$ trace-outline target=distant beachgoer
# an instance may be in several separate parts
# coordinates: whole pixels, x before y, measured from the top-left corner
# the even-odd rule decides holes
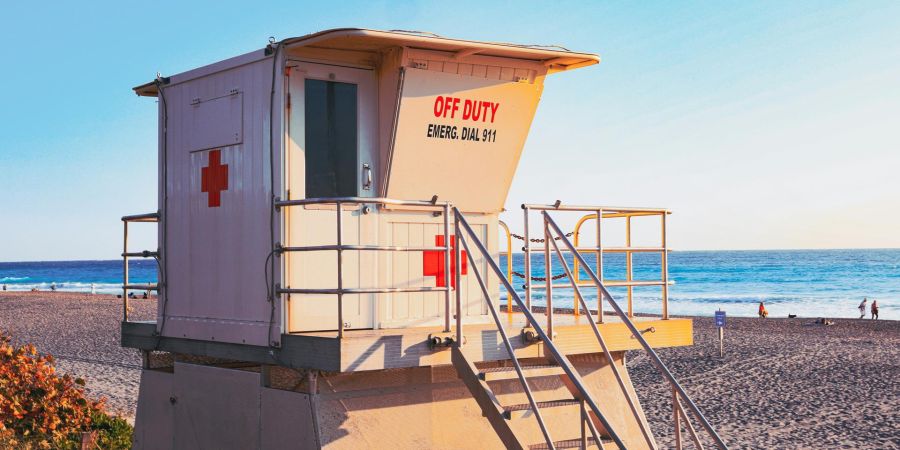
[[[867,302],[867,298],[864,298],[864,299],[860,304],[858,308],[860,312],[860,319],[863,319],[865,315],[866,311]]]
[[[5,291],[7,290],[7,286],[5,283],[2,288],[4,292]]]
[[[878,318],[878,309],[877,300],[872,299],[874,300],[873,301],[871,305],[871,316],[873,320],[877,320]]]
[[[56,291],[56,286],[54,282],[52,285],[51,283],[51,291]]]
[[[761,301],[759,305],[758,314],[760,318],[765,318],[768,316],[768,312],[766,308],[765,307],[764,302]]]
[[[148,299],[148,293],[145,291],[143,294],[142,298],[144,299]]]
[[[95,283],[91,283],[91,295],[96,294],[96,287]]]
[[[34,288],[31,288],[31,292],[38,292],[38,289],[36,287],[32,287]]]

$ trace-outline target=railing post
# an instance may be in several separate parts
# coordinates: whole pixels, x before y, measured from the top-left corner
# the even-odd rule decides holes
[[[675,449],[680,450],[682,449],[682,442],[680,420],[680,414],[679,405],[677,397],[677,392],[673,386],[672,388],[672,398],[674,421],[674,427]]]
[[[454,227],[456,243],[453,249],[454,263],[454,269],[453,273],[455,289],[456,307],[456,340],[458,347],[462,348],[464,346],[462,316],[462,299],[460,286],[461,274],[461,258],[462,236],[459,223],[459,212],[454,207]],[[490,302],[489,297],[486,301]]]
[[[531,302],[532,298],[531,285],[531,269],[530,246],[529,223],[529,208],[524,206],[523,205],[524,215],[523,231],[524,237],[523,242],[524,264],[524,287],[526,299],[526,307],[530,313],[532,310]]]
[[[443,210],[444,234],[444,242],[446,250],[444,252],[444,267],[445,279],[448,279],[450,275],[451,259],[451,247],[452,249],[449,221],[450,208],[449,203],[445,203]],[[445,317],[444,332],[451,332],[451,284],[446,285],[445,298]]]
[[[553,339],[554,332],[553,327],[553,312],[552,289],[553,280],[552,279],[552,263],[550,251],[550,242],[552,238],[550,235],[545,211],[543,224],[544,238],[545,280],[546,305],[547,327],[547,332],[549,339]]]
[[[631,283],[633,280],[633,265],[631,248],[632,244],[631,235],[631,215],[626,215],[626,248],[625,252],[626,258],[627,305],[627,311],[628,317],[633,317],[633,287]]]
[[[580,405],[580,421],[581,443],[581,449],[588,449],[587,436],[586,423],[589,419],[585,406],[584,400],[581,398]],[[600,445],[600,443],[597,444]]]
[[[507,261],[506,276],[508,280],[511,280],[513,276],[512,272],[513,262],[512,237],[508,226],[501,220],[497,223],[503,227],[506,233],[507,249]],[[507,290],[507,311],[508,315],[513,315],[511,293]]]
[[[597,268],[597,273],[600,279],[603,280],[603,258],[602,235],[601,230],[603,210],[599,208],[596,212],[596,240],[597,254],[596,258]],[[603,323],[603,296],[602,291],[598,285],[597,292],[597,309],[598,314],[597,323]]]
[[[662,292],[662,319],[665,320],[669,318],[668,307],[668,267],[667,258],[668,254],[667,247],[667,213],[663,212],[661,216],[661,244],[662,249],[661,260]]]
[[[340,201],[336,201],[337,225],[337,279],[338,291],[337,295],[338,317],[339,324],[338,329],[338,337],[343,339],[344,331],[343,308],[343,286],[342,267],[343,251],[342,247],[343,243],[343,230],[342,209],[342,205]]]
[[[128,220],[123,220],[124,229],[123,242],[123,319],[124,322],[128,322],[128,307],[129,305],[126,285],[127,286],[129,283],[128,250]]]

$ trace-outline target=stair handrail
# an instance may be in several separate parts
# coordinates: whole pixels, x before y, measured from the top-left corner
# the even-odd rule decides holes
[[[597,323],[594,319],[593,314],[585,301],[577,282],[555,239],[552,239],[552,235],[549,231],[547,222],[545,220],[545,229],[547,237],[544,242],[546,246],[552,245],[557,256],[561,262],[564,270],[575,292],[576,306],[580,303],[594,334],[597,339],[606,358],[612,370],[618,384],[636,420],[648,446],[651,450],[656,450],[657,447],[651,435],[648,425],[639,412],[634,400],[626,387],[625,381],[614,361],[612,355],[607,346],[605,340],[600,333]],[[602,314],[602,309],[598,309],[598,314]]]
[[[536,417],[539,417],[539,410],[531,395],[523,374],[501,323],[497,312],[490,299],[488,291],[469,246],[465,235],[471,236],[472,241],[491,269],[511,294],[513,298],[545,347],[558,363],[578,391],[582,398],[588,405],[618,447],[623,450],[627,448],[599,408],[590,393],[584,386],[580,375],[575,371],[567,357],[555,346],[550,338],[513,288],[508,280],[483,244],[474,232],[458,208],[454,206],[453,211],[454,215],[456,239],[459,244],[454,252],[457,281],[460,274],[460,250],[465,250],[471,267],[482,290],[506,347],[516,368],[517,374],[525,388]],[[544,432],[544,436],[550,449],[555,448],[548,432]],[[456,345],[461,347],[462,341],[458,339]],[[457,317],[461,317],[461,312],[457,308]],[[546,430],[540,418],[542,431]],[[589,419],[588,424],[594,426]],[[461,331],[458,324],[457,332]],[[602,448],[602,443],[597,442]]]
[[[554,232],[561,237],[561,240],[583,267],[592,282],[596,285],[615,312],[629,329],[634,337],[642,346],[654,364],[671,386],[685,402],[690,410],[720,449],[727,450],[727,446],[697,406],[669,370],[655,351],[643,337],[641,333],[617,303],[597,275],[590,267],[568,238],[564,234],[547,211],[542,211],[545,221]]]

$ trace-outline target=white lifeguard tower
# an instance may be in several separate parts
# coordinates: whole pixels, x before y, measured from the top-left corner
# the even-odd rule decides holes
[[[599,56],[557,48],[467,41],[414,32],[337,29],[275,42],[253,52],[139,86],[135,93],[159,99],[159,212],[125,217],[123,346],[142,350],[144,362],[135,428],[135,448],[301,448],[656,448],[656,442],[625,369],[625,350],[644,349],[671,387],[675,436],[680,447],[682,429],[697,444],[725,445],[652,349],[692,344],[692,321],[667,315],[666,209],[524,204],[524,297],[514,291],[511,232],[499,220],[547,75],[597,64]],[[128,291],[158,289],[158,319],[147,323],[129,320]],[[134,253],[127,247],[129,222],[158,222],[159,249]],[[660,317],[633,317],[632,288],[657,285],[661,291]],[[156,257],[160,264],[158,286],[128,284],[128,258]],[[661,243],[653,248],[631,244],[631,220],[647,216],[659,218]],[[634,280],[632,253],[653,252],[661,256],[659,278]],[[620,247],[603,247],[600,224],[615,220],[626,222],[626,243]],[[603,276],[603,254],[625,253],[627,279],[610,281]],[[564,213],[580,216],[572,242],[553,217]],[[596,222],[595,244],[579,246],[581,224]],[[575,305],[554,304],[554,289],[575,291]],[[623,285],[629,294],[623,310],[605,289]],[[590,311],[582,295],[602,295],[599,311]],[[532,265],[539,261],[548,277],[533,278]],[[544,297],[547,307],[531,307],[536,295]],[[510,265],[500,268],[501,247]],[[563,273],[551,278],[555,264]],[[527,230],[540,221],[539,233]]]

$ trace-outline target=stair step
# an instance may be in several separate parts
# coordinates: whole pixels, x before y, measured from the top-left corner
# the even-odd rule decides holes
[[[521,418],[529,414],[532,410],[530,403],[524,403],[522,404],[512,405],[504,407],[504,417],[509,420]],[[550,408],[560,407],[574,405],[579,405],[581,401],[574,399],[562,399],[564,400],[559,400],[536,402],[539,409],[543,410]]]
[[[581,448],[582,441],[579,437],[575,439],[571,439],[556,441],[553,444],[556,449]],[[529,450],[549,450],[550,447],[545,443],[542,443],[529,445]],[[587,438],[588,447],[600,447],[592,437]],[[605,444],[614,442],[611,440],[602,439],[602,442]]]
[[[496,367],[480,369],[479,376],[483,381],[493,381],[515,379],[519,378],[515,368],[511,367]],[[564,374],[563,369],[557,365],[537,365],[533,366],[522,366],[523,373],[526,378],[531,378],[553,376],[558,376]]]

